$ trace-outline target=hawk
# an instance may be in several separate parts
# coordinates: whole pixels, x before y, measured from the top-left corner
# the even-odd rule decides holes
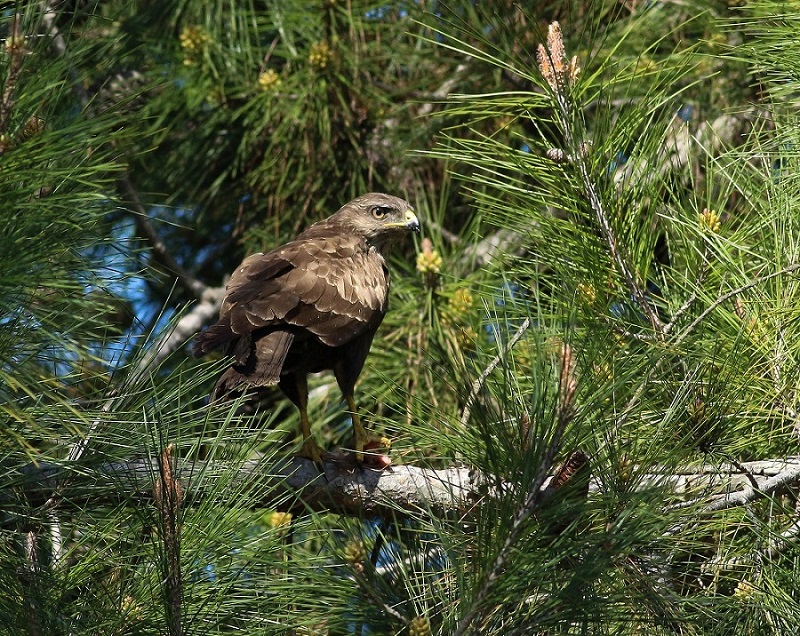
[[[382,193],[369,193],[352,200],[331,216],[311,226],[292,241],[271,251],[247,256],[228,281],[218,321],[196,337],[193,350],[199,357],[219,347],[232,358],[232,365],[218,378],[211,395],[212,400],[253,392],[275,385],[299,408],[303,438],[302,455],[320,464],[323,453],[312,438],[307,410],[308,393],[307,374],[332,369],[352,417],[356,461],[362,461],[365,447],[376,439],[363,428],[356,407],[353,392],[376,332],[388,308],[389,272],[382,250],[390,243],[412,232],[419,232],[420,224],[412,208],[405,200]]]

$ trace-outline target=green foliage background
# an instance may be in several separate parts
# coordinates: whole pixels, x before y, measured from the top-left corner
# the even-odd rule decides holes
[[[710,482],[680,495],[652,476],[798,455],[798,139],[799,5],[789,2],[514,2],[173,1],[6,2],[0,9],[0,536],[0,632],[11,634],[556,634],[785,634],[798,623],[796,481],[746,505],[716,509]],[[297,415],[279,394],[255,415],[205,401],[223,361],[194,361],[185,346],[153,362],[159,344],[249,252],[272,248],[364,191],[388,191],[411,200],[423,221],[423,241],[394,250],[391,309],[377,337],[356,394],[370,425],[394,438],[393,461],[437,468],[467,464],[490,478],[483,499],[459,515],[358,519],[311,512],[289,518],[273,510],[285,503],[271,488],[235,478],[245,460],[278,458],[296,448]],[[180,466],[212,459],[204,473],[185,475],[184,505],[170,507],[168,495],[137,499],[120,484],[85,479],[122,460],[163,458],[168,447]],[[329,447],[348,445],[350,428],[331,377],[312,379],[314,432]],[[588,456],[592,485],[543,502],[536,496],[541,479],[578,448]],[[558,20],[572,77],[542,73],[561,58],[536,52]],[[26,486],[41,467],[65,477],[45,495]],[[574,405],[564,396],[574,382]]]

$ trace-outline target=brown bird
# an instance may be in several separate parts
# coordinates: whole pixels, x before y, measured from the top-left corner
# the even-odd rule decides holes
[[[356,459],[362,462],[364,449],[376,439],[364,429],[357,412],[353,392],[376,332],[388,308],[389,272],[382,250],[389,243],[411,232],[419,232],[420,224],[410,205],[400,198],[380,193],[369,193],[352,200],[330,217],[311,226],[292,241],[267,253],[257,253],[246,258],[230,277],[218,321],[196,337],[194,351],[199,357],[218,347],[233,358],[232,364],[217,381],[212,391],[212,400],[247,393],[258,395],[259,390],[276,384],[300,411],[303,440],[302,455],[320,463],[323,454],[312,438],[307,410],[308,393],[307,374],[332,369],[352,416]]]

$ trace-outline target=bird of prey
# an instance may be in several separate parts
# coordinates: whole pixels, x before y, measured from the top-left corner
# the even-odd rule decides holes
[[[218,321],[197,336],[194,346],[195,355],[201,356],[218,347],[232,357],[232,364],[218,379],[212,391],[212,400],[248,393],[257,395],[265,387],[277,385],[299,409],[303,436],[302,455],[320,464],[323,453],[312,438],[307,408],[308,395],[307,374],[332,369],[352,417],[356,460],[362,462],[364,449],[376,440],[363,427],[356,408],[353,392],[376,332],[388,308],[389,272],[382,250],[393,241],[421,228],[412,207],[405,200],[382,193],[369,193],[352,200],[331,216],[311,226],[292,241],[271,251],[248,256],[235,271],[228,282]]]

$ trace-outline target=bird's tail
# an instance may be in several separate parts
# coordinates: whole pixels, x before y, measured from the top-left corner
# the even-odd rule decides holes
[[[223,398],[231,398],[254,389],[278,384],[285,359],[294,338],[292,333],[284,331],[274,331],[248,341],[250,345],[249,355],[242,351],[234,351],[236,362],[221,375],[214,386],[211,396],[212,401]]]
[[[233,399],[239,395],[246,392],[250,389],[254,388],[248,381],[246,376],[238,371],[232,366],[225,371],[217,380],[212,390],[210,397],[211,401],[224,400]]]
[[[196,357],[201,357],[213,350],[217,348],[226,346],[237,337],[232,331],[229,324],[225,321],[220,320],[202,332],[196,335],[193,344],[193,352]]]

